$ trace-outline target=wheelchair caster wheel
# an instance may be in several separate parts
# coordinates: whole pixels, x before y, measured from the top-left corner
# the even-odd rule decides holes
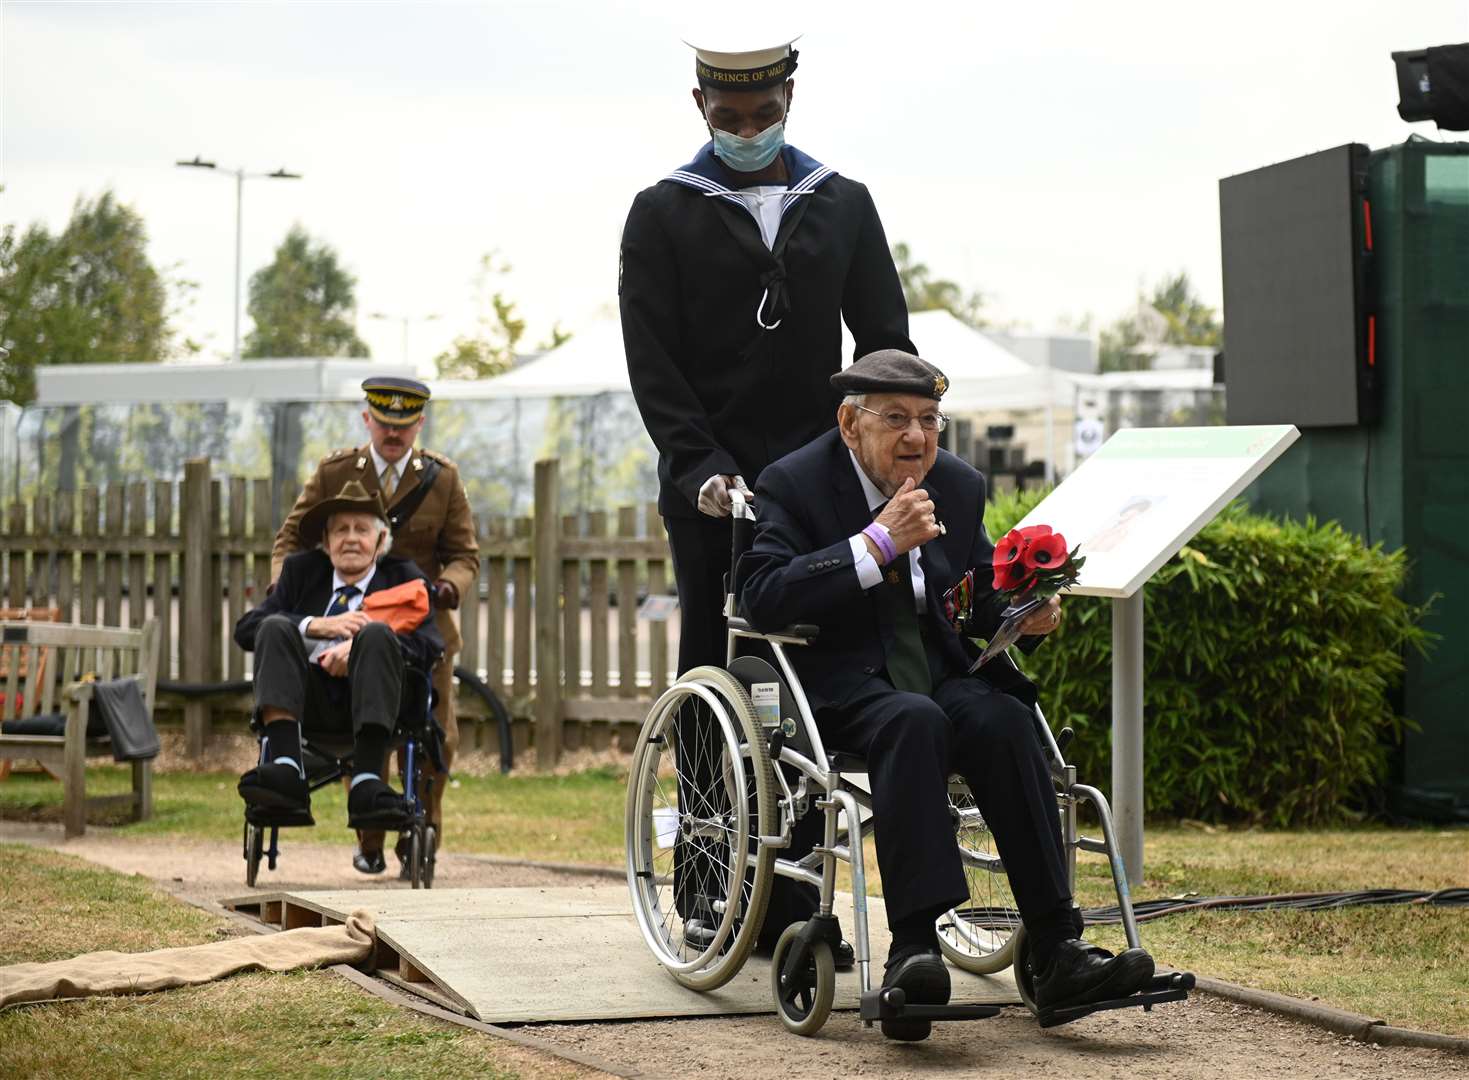
[[[428,889],[432,887],[436,861],[437,835],[436,829],[431,825],[412,829],[411,833],[409,859],[411,885],[413,889]]]
[[[246,822],[245,826],[244,845],[244,856],[246,863],[246,874],[245,879],[247,887],[255,887],[263,851],[264,827]]]
[[[789,925],[781,935],[773,952],[770,976],[773,1000],[782,1023],[792,1033],[803,1036],[813,1035],[824,1025],[832,1008],[836,979],[834,961],[830,945],[824,941],[812,943],[810,958],[804,971],[798,973],[794,984],[782,986],[780,977],[787,957],[805,923],[801,922]]]
[[[1039,1007],[1036,1001],[1035,990],[1035,975],[1032,969],[1032,952],[1028,938],[1022,925],[1015,930],[1011,938],[1013,961],[1013,971],[1016,986],[1023,1003],[1033,1015],[1039,1015]]]

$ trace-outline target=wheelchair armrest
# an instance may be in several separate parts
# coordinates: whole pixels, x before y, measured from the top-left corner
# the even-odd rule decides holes
[[[814,624],[793,624],[778,631],[766,633],[756,630],[743,617],[733,616],[727,619],[728,629],[784,643],[806,644],[815,639],[820,633],[820,627]]]

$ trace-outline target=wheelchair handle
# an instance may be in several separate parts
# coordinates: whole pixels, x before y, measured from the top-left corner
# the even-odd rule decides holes
[[[755,512],[751,503],[737,487],[731,487],[728,492],[731,500],[732,537],[731,558],[727,589],[730,593],[734,592],[737,566],[740,558],[752,545],[755,520]]]

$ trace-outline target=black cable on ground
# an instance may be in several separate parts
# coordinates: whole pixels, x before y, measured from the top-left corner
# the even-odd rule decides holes
[[[1301,893],[1255,896],[1224,896],[1208,897],[1188,896],[1141,901],[1133,905],[1134,917],[1140,922],[1188,911],[1211,910],[1261,911],[1270,910],[1325,910],[1351,907],[1408,904],[1422,904],[1445,907],[1469,907],[1469,888],[1448,888],[1435,891],[1380,889],[1338,892]],[[1114,925],[1122,922],[1120,909],[1116,906],[1083,910],[1084,921],[1090,925]]]
[[[452,673],[485,703],[497,725],[500,747],[500,771],[507,774],[513,767],[514,752],[510,713],[498,696],[474,673],[465,668],[456,666]],[[160,680],[156,685],[156,691],[190,698],[247,692],[254,686],[250,680],[237,680],[212,683],[191,683]]]
[[[1412,904],[1446,907],[1469,907],[1469,888],[1455,887],[1433,891],[1382,889],[1352,891],[1243,896],[1187,896],[1138,901],[1133,904],[1134,917],[1139,923],[1185,912],[1211,910],[1257,911],[1274,910],[1327,910],[1361,906]],[[1013,908],[975,907],[966,909],[966,922],[989,929],[1008,930],[1019,920],[1019,912]],[[1118,925],[1123,921],[1118,906],[1082,909],[1086,925]]]

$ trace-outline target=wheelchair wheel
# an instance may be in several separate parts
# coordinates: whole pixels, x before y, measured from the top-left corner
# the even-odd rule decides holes
[[[437,829],[432,825],[426,825],[424,832],[423,868],[421,874],[424,889],[432,888],[436,869],[437,839]]]
[[[251,888],[255,887],[259,868],[263,854],[263,845],[264,827],[252,824],[247,821],[244,828],[244,856],[246,863],[246,885]]]
[[[683,985],[702,992],[722,986],[740,970],[754,944],[764,918],[773,874],[774,851],[757,840],[778,830],[771,770],[765,738],[743,687],[726,670],[702,666],[687,673],[657,701],[640,731],[630,770],[625,830],[628,882],[640,931],[658,961]]]
[[[781,986],[781,972],[794,941],[806,924],[799,922],[790,925],[782,933],[773,952],[770,975],[772,994],[778,1015],[786,1028],[794,1034],[805,1036],[813,1035],[823,1026],[829,1015],[833,1004],[836,976],[831,946],[825,941],[813,942],[810,959],[805,970],[792,985]]]
[[[951,813],[955,821],[956,837],[969,890],[968,906],[953,909],[939,918],[937,926],[940,947],[944,956],[958,968],[976,974],[992,974],[1011,966],[1015,936],[1021,928],[1018,910],[992,834],[979,811],[967,786],[959,781],[951,781],[949,794]]]

